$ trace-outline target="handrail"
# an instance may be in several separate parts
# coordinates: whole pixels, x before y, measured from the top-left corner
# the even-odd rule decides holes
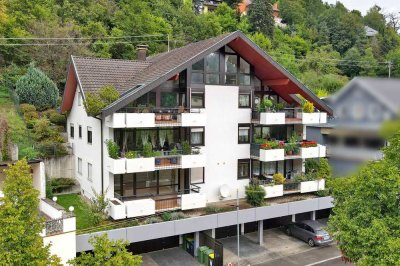
[[[122,108],[117,112],[122,113],[162,113],[166,114],[170,113],[170,114],[191,113],[200,113],[202,108],[191,108],[180,106],[182,107],[148,107],[145,106],[141,107],[126,107]]]

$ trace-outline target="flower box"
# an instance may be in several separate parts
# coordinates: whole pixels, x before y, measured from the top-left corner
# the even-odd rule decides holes
[[[272,125],[285,124],[285,113],[277,113],[261,112],[260,115],[260,124],[267,125]]]
[[[122,202],[117,199],[114,198],[109,201],[109,214],[114,220],[125,219],[126,217],[126,207],[123,202]]]
[[[181,209],[184,210],[200,208],[205,208],[206,206],[206,197],[204,194],[196,193],[192,193],[190,194],[183,194],[181,197]]]
[[[206,158],[204,154],[194,154],[190,155],[182,155],[181,158],[181,167],[184,168],[206,167]]]
[[[135,127],[139,128],[148,127],[155,127],[155,114],[153,113],[127,113],[126,116],[126,127],[129,128]]]
[[[153,157],[149,157],[151,158],[142,158],[126,159],[126,167],[127,173],[144,172],[154,171],[155,169],[155,158]]]
[[[152,199],[143,199],[139,200],[125,201],[126,210],[127,218],[138,217],[144,216],[151,215],[155,214],[155,201]]]
[[[113,159],[108,157],[107,163],[107,167],[108,171],[114,174],[121,174],[126,173],[126,160],[125,158]]]
[[[302,124],[316,124],[320,123],[320,114],[319,112],[309,113],[300,112],[298,113],[297,114],[297,118],[301,119],[302,120]]]
[[[270,186],[266,185],[265,184],[264,189],[266,193],[265,199],[266,198],[271,198],[276,197],[283,196],[283,185],[276,185]]]
[[[284,149],[267,149],[269,150],[260,149],[260,153],[259,160],[264,162],[277,161],[284,160],[285,153]]]

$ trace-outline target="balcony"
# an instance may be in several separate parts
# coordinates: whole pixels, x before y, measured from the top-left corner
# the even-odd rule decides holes
[[[283,141],[266,141],[262,144],[251,144],[251,156],[253,159],[257,159],[264,162],[279,161],[290,159],[300,159],[317,158],[321,158],[326,157],[326,146],[318,144],[314,141],[306,141],[292,143],[286,143]]]
[[[265,198],[273,198],[291,194],[316,192],[325,189],[325,179],[319,179],[315,180],[305,181],[297,182],[299,181],[286,180],[284,184],[274,185],[272,180],[264,180],[259,181],[263,187],[266,193]]]
[[[187,127],[196,127],[205,126],[206,122],[206,115],[203,109],[190,109],[182,107],[176,108],[158,108],[136,107],[124,108],[118,112],[106,117],[105,122],[106,126],[112,128],[141,128],[164,127],[180,126]]]
[[[327,123],[327,113],[322,112],[308,113],[304,113],[301,108],[284,108],[283,110],[275,111],[260,111],[256,109],[252,111],[252,122],[256,124],[265,125],[273,125],[294,124],[310,124]]]
[[[47,237],[60,234],[71,232],[76,230],[76,218],[70,214],[65,211],[63,207],[60,206],[56,203],[48,199],[41,199],[39,204],[39,208],[41,213],[46,219],[45,224],[45,228],[41,234],[43,237]]]

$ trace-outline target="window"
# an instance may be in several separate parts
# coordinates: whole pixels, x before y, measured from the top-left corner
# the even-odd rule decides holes
[[[199,184],[204,183],[204,168],[191,168],[190,171],[191,184]]]
[[[219,84],[219,70],[220,72],[219,65],[219,54],[217,53],[212,53],[206,57],[206,84]]]
[[[74,124],[71,123],[70,126],[70,137],[73,138],[74,138]]]
[[[91,127],[87,127],[87,140],[89,144],[92,144],[92,129]]]
[[[228,85],[236,85],[237,83],[237,59],[237,55],[233,55],[227,54],[225,56],[225,74],[226,72],[225,79],[225,84]]]
[[[170,108],[174,108],[178,106],[178,95],[177,93],[169,92],[162,92],[161,95],[161,107]]]
[[[250,101],[251,97],[250,94],[239,94],[239,108],[250,108]]]
[[[243,179],[250,178],[250,159],[239,159],[238,162],[238,179]]]
[[[251,78],[250,73],[250,64],[244,60],[245,59],[240,58],[240,75],[239,77],[240,85],[250,85]]]
[[[191,82],[195,84],[203,84],[204,82],[204,61],[203,59],[192,65]]]
[[[241,124],[239,125],[238,134],[238,142],[239,144],[244,143],[250,143],[250,125],[245,124]]]
[[[79,91],[78,96],[78,106],[81,106],[82,104],[82,95]]]
[[[202,92],[193,92],[191,95],[191,108],[204,108],[204,93]]]
[[[88,163],[88,176],[87,177],[90,182],[92,182],[92,164],[90,163]]]
[[[78,173],[81,174],[82,174],[82,159],[80,158],[78,158]]]
[[[78,129],[78,133],[80,140],[82,137],[82,127],[83,126],[79,125]]]
[[[204,128],[191,128],[190,131],[190,144],[192,145],[196,145],[203,146],[204,144]]]

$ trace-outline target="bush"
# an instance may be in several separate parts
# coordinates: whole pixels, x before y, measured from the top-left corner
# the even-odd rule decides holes
[[[266,194],[264,188],[258,185],[248,185],[250,186],[246,186],[245,191],[246,197],[246,201],[251,205],[255,207],[262,206],[264,203],[264,198]]]
[[[169,221],[178,220],[186,218],[186,215],[182,212],[165,212],[161,214],[161,219],[164,221]]]
[[[152,150],[152,145],[149,143],[147,143],[143,145],[143,156],[146,158],[153,157],[154,154]]]
[[[40,70],[32,66],[28,70],[26,74],[19,79],[16,84],[16,92],[18,96],[21,103],[28,103],[33,105],[39,110],[44,110],[47,108],[56,106],[59,93],[58,89],[54,82],[49,78]]]
[[[120,149],[117,143],[116,143],[112,140],[108,139],[110,140],[106,140],[105,142],[107,146],[108,153],[110,158],[114,159],[118,159],[119,157],[119,149]]]
[[[138,157],[138,153],[135,151],[128,151],[125,156],[127,159],[133,159]]]
[[[182,151],[183,155],[190,155],[192,152],[192,148],[190,144],[188,143],[190,142],[184,141],[182,144]]]
[[[70,178],[56,178],[49,181],[52,191],[52,192],[61,193],[64,188],[68,188],[74,186],[75,184],[75,183],[74,179]]]
[[[51,139],[53,133],[51,132],[50,121],[46,118],[42,117],[44,118],[37,119],[35,124],[34,125],[33,129],[35,138],[38,141]]]
[[[285,176],[284,178],[283,174],[279,173],[275,173],[273,176],[274,183],[277,185],[279,185],[284,184],[285,180]]]
[[[33,123],[33,121],[39,119],[39,116],[37,112],[35,111],[28,111],[24,113],[24,119],[26,123]]]
[[[307,102],[304,103],[303,108],[303,112],[306,113],[310,113],[314,112],[314,107],[313,103],[307,101]]]
[[[327,178],[331,177],[332,173],[332,169],[329,163],[327,158],[320,158],[319,164],[319,168],[317,172],[318,176],[321,178]]]
[[[39,157],[40,153],[39,151],[30,146],[28,147],[26,147],[20,150],[19,151],[19,157],[22,158],[27,158],[25,159],[30,160],[35,159]]]
[[[67,155],[68,153],[65,147],[62,143],[57,143],[49,141],[44,141],[46,142],[42,142],[36,145],[36,150],[40,156],[45,158],[54,157],[61,157]]]
[[[56,111],[58,110],[52,109],[48,109],[44,111],[41,113],[41,115],[46,117],[49,118],[50,118],[51,115],[59,113]]]
[[[65,115],[64,115],[57,113],[53,113],[55,114],[51,114],[49,118],[51,123],[58,125],[65,125],[66,121],[66,119]]]
[[[22,113],[23,114],[30,112],[36,112],[36,108],[35,106],[31,104],[23,103],[24,104],[20,104],[19,109],[20,107],[20,110]]]
[[[156,216],[152,217],[150,217],[145,220],[144,223],[146,224],[150,224],[159,223],[163,221],[160,217]]]

